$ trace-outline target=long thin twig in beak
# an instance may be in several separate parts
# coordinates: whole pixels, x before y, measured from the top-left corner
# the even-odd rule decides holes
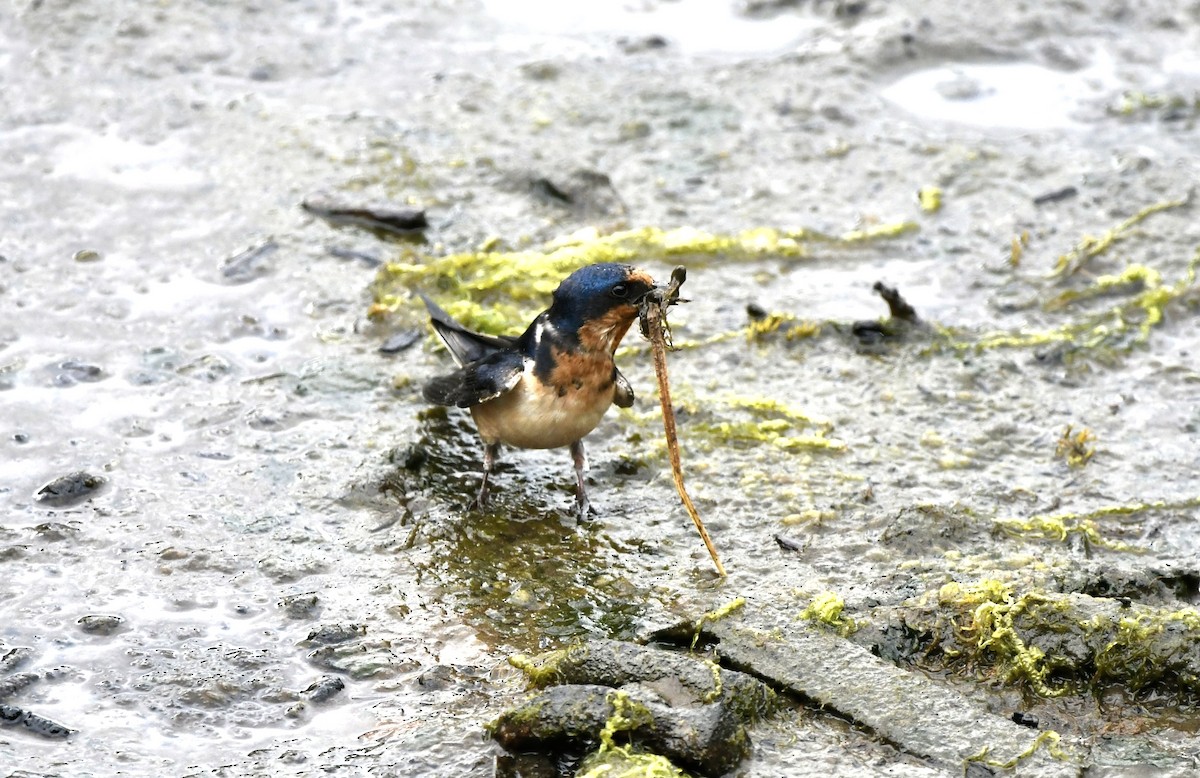
[[[664,429],[676,490],[693,521],[719,573],[723,578],[727,575],[712,541],[690,497],[685,489],[674,415],[669,386],[665,351],[672,347],[670,331],[666,316],[668,306],[680,302],[679,288],[687,278],[684,266],[677,266],[672,273],[671,282],[664,287],[655,289],[643,299],[640,314],[640,326],[642,334],[651,342],[655,372],[658,382]]]

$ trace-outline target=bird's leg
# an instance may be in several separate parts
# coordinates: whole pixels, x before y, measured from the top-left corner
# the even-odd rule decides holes
[[[489,478],[494,468],[496,458],[501,444],[497,443],[485,444],[483,470],[479,492],[472,506],[476,508],[485,508],[488,500],[488,484]]]
[[[587,520],[589,514],[595,513],[586,494],[585,473],[587,462],[582,438],[570,444],[570,451],[573,458],[577,482],[577,506],[578,516],[581,521]]]

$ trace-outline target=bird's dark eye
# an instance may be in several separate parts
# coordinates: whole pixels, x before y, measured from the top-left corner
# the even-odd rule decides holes
[[[612,296],[622,299],[626,297],[628,293],[628,287],[624,284],[616,284],[611,290]]]

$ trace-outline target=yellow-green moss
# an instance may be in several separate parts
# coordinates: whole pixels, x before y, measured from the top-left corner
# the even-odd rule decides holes
[[[1149,113],[1168,114],[1176,118],[1188,118],[1200,115],[1200,94],[1195,94],[1190,97],[1178,94],[1149,93],[1138,90],[1130,90],[1124,92],[1119,99],[1107,108],[1110,114],[1126,118],[1135,118]]]
[[[836,238],[813,235],[814,239],[819,239],[831,242],[850,244],[875,240],[883,238],[895,238],[918,230],[919,226],[914,222],[901,222],[889,224],[877,225],[844,233]]]
[[[653,717],[648,708],[632,700],[625,691],[610,692],[607,698],[614,710],[600,732],[600,745],[596,752],[585,759],[577,773],[577,778],[686,778],[686,774],[673,765],[666,757],[654,754],[635,752],[630,745],[620,746],[615,743],[615,737],[618,733],[653,726]]]
[[[1019,266],[1025,250],[1029,243],[1029,230],[1024,230],[1019,236],[1015,236],[1011,239],[1009,263],[1011,267],[1015,268]]]
[[[588,649],[583,645],[575,645],[567,648],[551,651],[533,657],[523,654],[512,655],[508,659],[509,664],[522,671],[533,686],[541,688],[553,685],[560,681],[559,665],[566,659],[586,656]]]
[[[843,451],[847,447],[843,441],[828,436],[833,427],[830,422],[816,420],[774,399],[757,397],[742,398],[732,397],[721,401],[722,405],[733,410],[747,412],[751,419],[732,419],[726,418],[698,419],[688,425],[688,430],[723,446],[732,442],[764,443],[786,451],[813,450]],[[816,426],[815,435],[795,435],[797,428]],[[717,415],[718,411],[707,414],[710,418]]]
[[[931,632],[932,646],[952,661],[966,660],[966,666],[993,665],[1000,682],[1019,685],[1042,697],[1093,692],[1115,684],[1135,694],[1147,689],[1158,690],[1157,699],[1165,705],[1193,705],[1200,696],[1200,682],[1191,659],[1200,640],[1200,613],[1193,607],[1170,611],[1109,600],[1032,591],[1016,594],[1010,584],[997,579],[985,579],[973,584],[950,583],[920,600],[917,609],[925,614],[908,624]],[[1034,643],[1045,640],[1056,646],[1065,640],[1074,648],[1064,653],[1047,654]]]
[[[1073,249],[1059,257],[1054,271],[1055,275],[1069,275],[1078,272],[1093,258],[1107,252],[1113,245],[1127,236],[1130,229],[1154,214],[1186,205],[1189,199],[1185,198],[1180,200],[1166,201],[1152,204],[1143,208],[1098,237],[1085,235]]]
[[[494,735],[500,727],[502,722],[507,726],[520,728],[528,724],[535,723],[539,720],[542,711],[545,706],[545,702],[534,703],[530,702],[507,712],[503,715],[484,724],[484,730],[490,735]]]
[[[934,186],[922,186],[918,192],[918,201],[920,206],[923,211],[931,213],[939,211],[942,206],[942,198],[943,192],[941,188]]]
[[[1095,448],[1091,444],[1095,437],[1091,430],[1085,427],[1075,432],[1072,425],[1067,424],[1056,444],[1055,456],[1065,461],[1071,468],[1080,468],[1090,462],[1095,453]]]
[[[665,757],[661,755],[635,752],[627,747],[596,751],[585,759],[576,773],[576,778],[689,778],[689,774],[679,769]]]
[[[1084,536],[1090,544],[1115,550],[1133,552],[1143,551],[1137,547],[1103,537],[1096,520],[1113,517],[1128,517],[1151,511],[1192,509],[1200,506],[1200,497],[1179,501],[1158,501],[1107,506],[1084,512],[1070,512],[1055,514],[1040,514],[1025,518],[1012,518],[997,520],[996,525],[1000,530],[1012,537],[1031,538],[1046,538],[1062,542],[1072,535]]]
[[[1066,291],[1053,298],[1043,306],[1046,311],[1054,311],[1062,309],[1074,303],[1100,297],[1158,288],[1162,287],[1162,277],[1159,271],[1141,264],[1127,266],[1121,273],[1114,275],[1100,275],[1088,286],[1082,289]]]
[[[851,619],[843,617],[844,602],[840,596],[830,590],[816,594],[798,616],[802,618],[832,627],[841,635],[846,636],[857,630],[857,624]]]
[[[1135,265],[1115,276],[1101,276],[1085,289],[1058,295],[1048,304],[1052,308],[1061,308],[1071,302],[1110,295],[1119,290],[1138,289],[1131,297],[1103,311],[1086,314],[1057,328],[1043,331],[992,333],[973,338],[952,328],[936,327],[942,338],[932,346],[933,351],[946,346],[960,352],[1002,348],[1033,348],[1063,344],[1075,351],[1096,355],[1147,343],[1154,327],[1162,322],[1166,307],[1195,289],[1197,267],[1200,263],[1200,248],[1190,262],[1184,277],[1171,286],[1163,285],[1160,274],[1151,268]]]
[[[1008,684],[1024,682],[1036,693],[1045,697],[1057,697],[1071,692],[1070,686],[1052,687],[1045,682],[1052,669],[1043,652],[1036,647],[1027,646],[1014,627],[1014,619],[1036,605],[1046,609],[1067,609],[1064,605],[1033,591],[1015,598],[1010,584],[994,579],[985,579],[969,587],[954,583],[943,585],[938,593],[939,604],[959,611],[966,610],[971,616],[957,627],[958,638],[980,652],[989,652],[996,659],[1003,682]]]
[[[1002,761],[989,759],[990,747],[986,746],[978,753],[965,759],[963,767],[965,775],[968,764],[977,762],[989,767],[1004,769],[1014,769],[1023,761],[1044,747],[1053,758],[1062,761],[1072,761],[1072,756],[1060,747],[1061,737],[1055,730],[1045,730],[1038,734],[1027,749],[1008,760]]]
[[[607,698],[613,709],[613,713],[606,722],[600,733],[601,748],[615,748],[614,737],[617,733],[636,729],[640,727],[653,727],[653,716],[647,707],[632,700],[626,692],[618,690],[611,691]]]
[[[496,251],[497,241],[491,240],[482,250],[432,257],[411,252],[404,260],[385,265],[379,272],[374,286],[375,302],[371,312],[380,316],[405,304],[412,289],[419,288],[456,307],[443,306],[469,326],[493,333],[508,332],[526,323],[537,306],[542,306],[559,282],[576,269],[597,262],[625,262],[664,261],[684,257],[720,257],[725,261],[771,258],[802,259],[809,255],[808,243],[818,242],[849,247],[859,243],[899,236],[918,228],[914,222],[901,222],[852,231],[836,236],[805,229],[789,230],[759,227],[732,234],[717,234],[686,226],[667,230],[652,226],[603,234],[591,227],[548,243],[540,250]]]
[[[705,624],[715,622],[726,617],[744,607],[746,603],[745,597],[737,597],[728,603],[713,610],[701,615],[696,621],[693,628],[694,632],[691,648],[694,650],[698,642]]]

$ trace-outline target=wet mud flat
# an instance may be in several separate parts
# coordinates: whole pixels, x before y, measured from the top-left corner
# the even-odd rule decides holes
[[[0,123],[5,229],[0,238],[0,765],[33,775],[493,774],[500,753],[486,727],[536,694],[508,659],[606,639],[632,641],[739,600],[745,605],[669,651],[757,675],[785,704],[746,727],[749,745],[732,770],[740,775],[933,775],[1042,769],[1100,777],[1194,769],[1200,444],[1196,186],[1197,10],[1171,3],[997,9],[985,4],[714,4],[702,13],[682,2],[580,15],[495,2],[396,8],[311,2],[97,7],[47,0],[16,5],[0,30],[7,110]],[[684,263],[692,302],[672,311],[671,377],[688,485],[731,575],[720,581],[671,487],[647,348],[631,336],[618,360],[639,398],[588,437],[596,521],[572,520],[570,459],[562,452],[505,452],[492,511],[463,512],[482,458],[468,418],[421,404],[419,383],[449,364],[425,333],[416,287],[481,328],[517,330],[576,265],[611,259],[641,263],[660,279]],[[968,711],[1027,730],[1031,751],[972,741],[923,752],[921,720],[894,731],[864,714],[881,685],[819,692],[779,678],[769,664],[816,640],[826,663],[838,650],[949,691]],[[873,287],[880,282],[904,296],[917,318],[894,316]],[[736,630],[769,657],[734,652]]]

